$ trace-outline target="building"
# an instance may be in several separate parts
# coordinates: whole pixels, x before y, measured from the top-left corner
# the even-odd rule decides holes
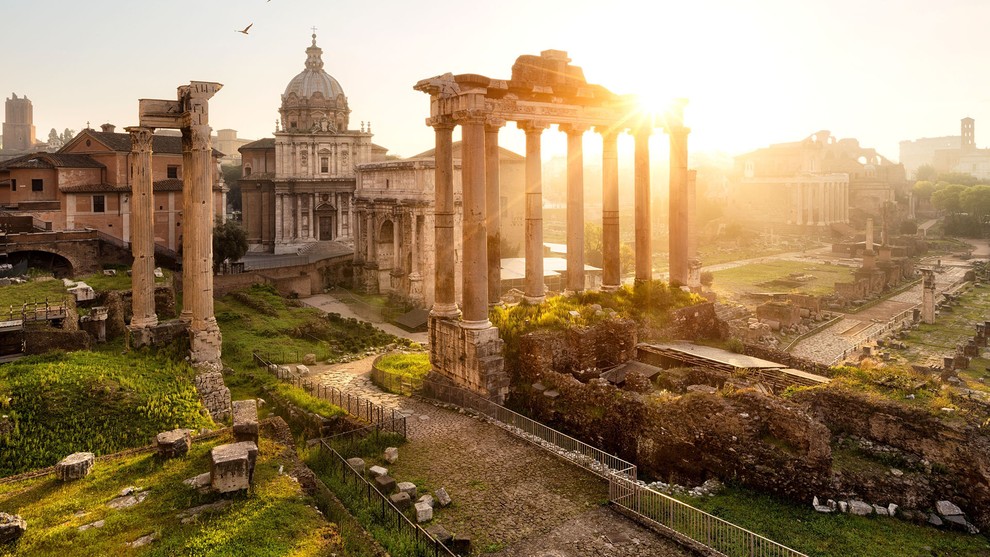
[[[33,106],[31,102],[26,96],[19,97],[13,92],[11,98],[5,100],[5,119],[2,126],[2,142],[0,142],[0,160],[12,158],[40,148],[36,139],[36,131],[33,122]]]
[[[305,69],[290,81],[281,97],[280,116],[274,136],[249,143],[240,148],[242,173],[241,181],[242,219],[251,251],[275,253],[295,253],[316,242],[325,241],[353,242],[356,216],[352,209],[358,164],[385,160],[387,149],[373,144],[370,124],[355,131],[349,127],[350,110],[347,98],[339,82],[323,70],[322,49],[317,46],[315,33],[306,54]]]
[[[944,136],[931,138],[921,138],[914,140],[907,140],[899,142],[900,161],[904,166],[908,177],[915,178],[918,168],[925,165],[934,165],[936,152],[946,150],[950,151],[959,150],[961,146],[961,136]]]
[[[0,210],[17,215],[28,215],[48,229],[56,231],[92,228],[126,243],[131,239],[130,181],[131,139],[129,133],[116,133],[114,125],[104,124],[99,131],[86,128],[56,153],[36,152],[0,162]],[[180,137],[155,135],[153,141],[154,234],[156,244],[176,252],[180,250],[182,234],[182,149]],[[220,151],[214,150],[215,173],[214,180],[214,209],[218,217],[223,217],[226,190],[219,168]]]
[[[803,230],[818,229],[844,224],[880,214],[884,203],[894,201],[895,189],[906,187],[906,179],[903,165],[891,162],[873,149],[861,147],[856,139],[837,139],[827,131],[820,131],[798,142],[777,144],[736,157],[733,184],[730,194],[731,205],[737,208],[735,213],[738,218],[754,222],[799,227]]]

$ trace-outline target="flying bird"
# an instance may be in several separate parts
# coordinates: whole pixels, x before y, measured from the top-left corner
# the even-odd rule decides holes
[[[253,23],[250,24],[242,30],[235,30],[235,32],[237,32],[242,33],[246,35],[248,34],[248,30],[253,26]]]

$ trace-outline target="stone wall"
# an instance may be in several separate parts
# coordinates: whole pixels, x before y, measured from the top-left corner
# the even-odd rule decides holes
[[[509,378],[506,372],[503,354],[504,343],[499,336],[497,328],[469,329],[462,327],[458,321],[442,318],[430,317],[429,322],[429,333],[430,355],[433,371],[449,379],[459,386],[474,391],[499,403],[503,401],[508,392]]]
[[[327,418],[301,409],[279,395],[273,389],[265,389],[266,401],[271,404],[272,412],[287,422],[294,431],[303,433],[306,439],[322,438],[343,432],[366,427],[366,425],[352,420],[346,415]]]
[[[198,374],[194,381],[197,390],[203,404],[215,421],[220,422],[227,420],[230,416],[231,410],[231,398],[230,391],[225,385],[222,373],[217,370]]]
[[[786,352],[777,349],[754,344],[744,343],[742,353],[746,355],[779,363],[783,364],[788,367],[827,377],[832,375],[830,367],[824,364]]]
[[[50,328],[32,328],[25,331],[25,355],[32,355],[41,354],[56,350],[72,351],[83,350],[89,350],[93,338],[85,331],[79,330],[66,330]]]
[[[720,319],[716,315],[714,302],[706,302],[672,311],[670,323],[657,333],[660,338],[691,340],[704,339],[724,339],[729,337],[729,325]]]
[[[557,371],[563,373],[574,373],[586,370],[606,368],[633,359],[636,355],[637,333],[636,323],[628,319],[615,319],[602,322],[592,327],[574,327],[567,330],[547,330],[535,331],[522,336],[519,340],[519,366],[510,370],[514,380],[529,382],[538,381],[544,371]]]

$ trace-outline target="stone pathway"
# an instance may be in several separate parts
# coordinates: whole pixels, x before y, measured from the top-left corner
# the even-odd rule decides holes
[[[333,296],[329,294],[318,294],[309,297],[299,299],[302,303],[328,313],[337,313],[344,317],[358,319],[363,321],[367,321],[357,314],[346,304]],[[418,343],[423,344],[428,343],[428,332],[417,332],[413,333],[400,328],[390,323],[382,322],[384,323],[373,323],[374,326],[386,332],[399,337],[406,338]]]
[[[550,454],[482,420],[420,400],[382,392],[369,381],[372,357],[345,364],[313,366],[312,374],[320,383],[333,386],[397,410],[407,417],[408,443],[400,448],[398,462],[387,466],[397,481],[411,481],[420,487],[434,490],[443,486],[454,500],[452,506],[437,510],[432,524],[440,524],[451,533],[465,533],[471,536],[476,554],[497,552],[499,556],[517,555],[537,557],[630,556],[686,557],[692,554],[676,544],[603,507],[607,500],[607,485],[601,479]],[[613,532],[619,542],[609,543],[602,538],[606,531]]]

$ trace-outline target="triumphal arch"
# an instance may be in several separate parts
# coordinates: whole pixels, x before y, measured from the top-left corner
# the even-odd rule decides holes
[[[435,371],[458,384],[501,402],[509,389],[502,356],[502,342],[488,318],[489,304],[498,303],[500,290],[498,133],[510,121],[526,134],[525,241],[525,301],[536,304],[544,300],[541,133],[555,123],[568,137],[566,290],[579,291],[584,288],[583,133],[593,130],[603,136],[603,289],[618,289],[620,284],[619,206],[617,136],[626,131],[634,136],[635,230],[635,277],[638,282],[652,280],[650,198],[649,137],[658,126],[670,134],[670,281],[690,285],[692,260],[688,219],[691,200],[687,162],[687,134],[678,109],[662,117],[641,112],[634,97],[614,94],[601,85],[588,84],[580,67],[571,65],[566,52],[548,49],[539,56],[525,55],[516,59],[510,80],[494,79],[474,74],[446,74],[419,81],[414,88],[430,95],[431,114],[425,123],[435,129],[436,152],[435,205],[435,299],[429,323],[431,359]],[[453,184],[452,131],[459,124],[462,136],[462,252],[461,257],[462,301],[459,309],[455,299],[454,189]]]
[[[212,242],[214,221],[212,145],[208,114],[208,102],[223,85],[212,82],[193,81],[188,85],[178,87],[177,100],[139,99],[139,126],[127,128],[132,140],[131,182],[132,186],[132,252],[135,260],[132,269],[132,318],[130,328],[133,343],[138,346],[154,342],[158,319],[155,311],[154,292],[154,203],[152,161],[152,139],[156,128],[180,129],[182,136],[182,175],[183,208],[182,259],[183,309],[179,319],[185,324],[189,334],[191,363],[198,368],[218,372],[221,367],[221,334],[214,316]]]

